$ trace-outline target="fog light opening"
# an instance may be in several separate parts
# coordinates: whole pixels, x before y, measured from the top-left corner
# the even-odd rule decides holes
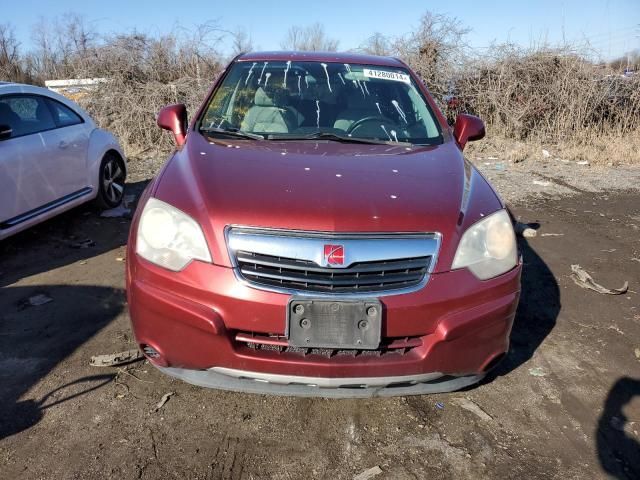
[[[147,344],[139,344],[139,347],[142,351],[146,359],[150,362],[156,366],[163,367],[168,367],[169,365],[166,359],[161,352],[160,352],[155,348]]]
[[[159,352],[149,345],[141,344],[140,347],[146,357],[150,359],[158,359],[162,356]]]

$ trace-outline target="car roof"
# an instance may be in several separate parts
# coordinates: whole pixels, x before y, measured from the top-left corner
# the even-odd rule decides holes
[[[20,92],[37,92],[41,93],[44,90],[48,90],[41,87],[32,85],[13,82],[0,81],[0,92],[6,91],[15,92],[13,91]]]
[[[88,121],[93,122],[89,114],[82,109],[79,105],[72,100],[47,88],[31,85],[18,83],[4,82],[0,82],[0,95],[26,94],[39,95],[48,97],[64,104],[72,109],[76,113],[83,117],[86,123]]]
[[[304,61],[335,63],[369,64],[372,65],[392,67],[407,67],[402,61],[393,57],[378,56],[346,52],[327,52],[305,51],[263,51],[261,52],[253,52],[241,54],[237,59],[237,61]]]

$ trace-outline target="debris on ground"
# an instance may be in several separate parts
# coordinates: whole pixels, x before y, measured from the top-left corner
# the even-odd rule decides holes
[[[112,209],[102,211],[100,216],[104,218],[114,218],[125,217],[130,216],[131,210],[121,205],[117,207]]]
[[[634,352],[637,359],[640,360],[640,348],[636,348]]]
[[[125,258],[123,257],[116,257],[116,259],[115,260],[119,262],[124,262],[125,260]]]
[[[529,368],[529,373],[531,376],[542,377],[546,376],[546,372],[540,367]]]
[[[589,165],[589,162],[585,160],[576,162],[577,164],[578,165]]]
[[[549,181],[533,180],[532,184],[537,185],[544,187],[546,187],[550,185],[552,183]]]
[[[26,302],[23,302],[23,307],[32,306],[40,306],[48,303],[53,301],[53,299],[47,295],[40,293],[42,294],[37,294],[30,297],[28,299]]]
[[[435,405],[437,409],[444,409],[444,403],[440,402],[437,402]]]
[[[154,412],[156,412],[162,408],[167,402],[171,396],[172,396],[176,393],[174,392],[169,392],[165,394],[164,394],[161,399],[156,406],[154,410]]]
[[[572,272],[571,277],[577,285],[583,288],[592,290],[602,294],[618,295],[626,293],[628,289],[628,283],[626,280],[620,289],[609,289],[595,282],[593,278],[584,270],[578,265],[571,265]]]
[[[379,466],[375,466],[364,471],[353,477],[354,479],[355,480],[368,480],[382,473],[382,471],[380,467]]]
[[[536,237],[537,233],[535,229],[531,228],[529,224],[519,222],[515,222],[514,228],[516,235],[527,238],[531,238]]]
[[[542,149],[542,154],[544,158],[550,158],[551,156],[550,152],[548,150],[544,149]]]
[[[564,236],[564,234],[560,233],[543,233],[542,232],[541,237],[551,237],[560,236]]]
[[[130,350],[111,354],[99,355],[91,357],[90,364],[91,366],[100,367],[104,367],[115,366],[143,359],[144,358],[142,352],[138,349],[134,349]]]
[[[487,421],[493,420],[493,417],[483,410],[481,407],[471,400],[466,398],[454,399],[454,403],[464,409],[473,413],[477,416],[482,420]]]
[[[92,247],[96,245],[94,241],[90,239],[86,239],[75,242],[72,242],[68,245],[72,248],[79,249],[86,249]]]

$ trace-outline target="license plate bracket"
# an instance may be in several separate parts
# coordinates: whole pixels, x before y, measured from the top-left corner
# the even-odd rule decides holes
[[[382,306],[379,300],[375,299],[349,300],[329,300],[295,296],[290,298],[287,307],[287,332],[290,346],[305,348],[357,349],[369,350],[378,348],[380,343],[382,316]]]

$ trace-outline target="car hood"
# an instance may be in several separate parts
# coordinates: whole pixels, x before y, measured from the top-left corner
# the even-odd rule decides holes
[[[465,160],[456,144],[451,141],[439,146],[419,147],[341,143],[330,141],[295,141],[210,140],[196,133],[191,133],[187,143],[168,164],[157,182],[153,195],[186,212],[200,222],[207,237],[216,263],[230,265],[225,245],[224,228],[229,225],[334,232],[438,232],[444,238],[436,271],[451,263],[451,244],[457,245],[461,233],[480,217],[501,208],[501,203],[483,177]]]

